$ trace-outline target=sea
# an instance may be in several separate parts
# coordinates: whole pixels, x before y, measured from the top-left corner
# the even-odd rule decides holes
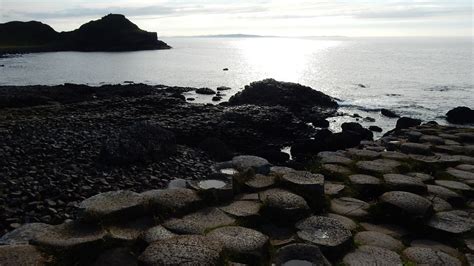
[[[397,120],[380,116],[380,108],[390,109],[401,115],[446,124],[444,116],[447,111],[458,106],[474,107],[474,49],[473,38],[356,38],[334,37],[294,38],[268,37],[215,38],[175,37],[162,39],[174,48],[169,50],[106,53],[102,52],[56,52],[29,54],[0,58],[0,85],[54,85],[66,83],[88,84],[93,86],[131,82],[155,85],[160,84],[174,86],[207,87],[214,89],[220,86],[226,86],[233,89],[225,92],[224,101],[252,82],[268,78],[272,78],[280,81],[297,82],[335,97],[341,106],[339,115],[330,119],[332,130],[339,131],[341,123],[350,121],[359,122],[365,126],[376,125],[386,131],[394,128]],[[195,103],[212,103],[211,97],[189,93],[187,98],[195,98]]]

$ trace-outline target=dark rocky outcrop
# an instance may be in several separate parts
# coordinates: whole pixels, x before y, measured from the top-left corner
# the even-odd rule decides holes
[[[139,28],[122,15],[114,14],[110,14],[96,21],[91,21],[83,25],[79,29],[68,32],[57,32],[49,26],[42,23],[34,21],[28,22],[11,22],[0,25],[0,53],[14,53],[35,52],[58,51],[125,51],[144,50],[167,49],[172,48],[162,41],[158,40],[157,33],[153,32],[147,32]]]
[[[446,114],[448,122],[455,124],[461,124],[474,123],[474,110],[471,109],[467,107],[457,107],[446,113],[448,114]]]
[[[251,83],[250,85],[246,86],[244,90],[231,97],[229,101],[229,105],[238,105],[251,104],[269,106],[282,106],[286,107],[292,112],[303,118],[315,117],[315,114],[319,114],[320,117],[324,118],[334,113],[338,106],[334,99],[327,95],[321,92],[299,84],[286,82],[280,82],[273,79],[267,79],[260,81]]]
[[[421,124],[421,120],[407,117],[402,117],[397,120],[396,129],[406,129],[412,127],[417,126]]]
[[[386,109],[381,109],[381,114],[387,117],[393,118],[397,118],[401,116],[398,115],[394,112],[390,110]]]

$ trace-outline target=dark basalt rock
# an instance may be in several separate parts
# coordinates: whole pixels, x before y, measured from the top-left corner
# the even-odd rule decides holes
[[[0,53],[5,53],[59,51],[128,51],[141,50],[168,49],[172,48],[162,41],[158,40],[157,32],[147,32],[140,29],[122,15],[114,14],[110,14],[96,21],[91,21],[83,25],[79,29],[69,32],[57,32],[47,25],[37,22],[11,22],[0,25],[0,45],[8,48],[0,48]]]
[[[324,257],[319,248],[315,245],[303,244],[299,243],[297,244],[291,244],[283,247],[277,250],[276,257],[274,261],[275,265],[279,266],[286,265],[309,265],[328,266],[332,264]]]
[[[371,131],[364,128],[359,124],[358,123],[350,122],[348,123],[343,123],[341,126],[343,132],[353,132],[359,134],[363,140],[372,140],[373,138],[373,134]]]
[[[219,139],[214,137],[209,137],[199,144],[199,148],[200,148],[206,152],[213,158],[219,161],[226,161],[232,159],[233,155],[233,152],[226,143]]]
[[[196,93],[199,94],[208,95],[212,95],[216,94],[216,92],[209,88],[198,88],[197,90],[196,88]]]
[[[154,161],[159,159],[168,157],[176,152],[176,142],[174,134],[158,125],[147,122],[140,122],[122,130],[117,139],[109,139],[103,146],[100,156],[101,161],[111,164],[128,164],[138,162]]]
[[[421,124],[421,120],[407,117],[403,117],[397,120],[396,129],[406,129],[412,127],[417,126]]]
[[[383,130],[383,129],[377,126],[370,126],[369,129],[370,130],[374,132],[382,132]]]
[[[250,85],[246,86],[244,90],[231,97],[229,100],[229,105],[236,105],[251,104],[273,106],[284,106],[294,113],[301,114],[305,113],[305,116],[315,113],[319,113],[323,118],[334,113],[338,106],[338,105],[333,98],[311,88],[296,83],[280,82],[273,79],[267,79],[260,81],[251,83]]]
[[[474,123],[474,110],[471,109],[467,107],[457,107],[446,113],[448,114],[446,114],[448,122],[455,124],[461,124]]]
[[[396,118],[401,117],[392,111],[387,109],[381,109],[381,114],[387,117],[394,118]]]

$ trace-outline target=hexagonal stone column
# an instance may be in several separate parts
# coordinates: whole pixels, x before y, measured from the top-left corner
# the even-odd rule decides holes
[[[310,209],[307,203],[303,197],[282,189],[271,189],[259,193],[259,197],[263,204],[263,213],[265,214],[276,223],[282,223],[286,224],[300,219],[305,216],[309,213]]]
[[[324,256],[318,247],[314,245],[305,244],[301,243],[291,244],[283,247],[277,250],[274,261],[274,265],[309,265],[330,266],[331,264]]]

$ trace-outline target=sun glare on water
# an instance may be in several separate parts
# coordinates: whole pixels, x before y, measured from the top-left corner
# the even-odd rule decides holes
[[[250,38],[235,42],[242,54],[243,63],[255,73],[259,76],[272,77],[278,80],[298,82],[303,79],[304,75],[311,72],[307,71],[310,66],[311,58],[317,57],[319,53],[323,53],[328,49],[339,45],[342,42],[331,40],[318,40],[294,38]]]

